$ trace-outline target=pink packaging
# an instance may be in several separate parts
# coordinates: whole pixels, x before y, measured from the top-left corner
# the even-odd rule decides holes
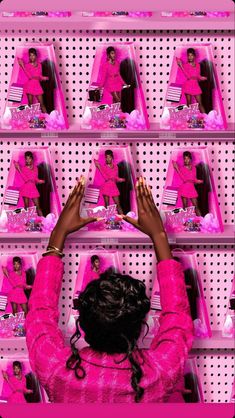
[[[222,332],[223,337],[225,337],[234,338],[235,336],[235,279],[233,279],[233,282],[229,300],[228,306],[226,314]]]
[[[137,65],[135,51],[133,43],[115,43],[113,44],[102,44],[97,47],[89,86],[88,90],[88,94],[83,115],[82,128],[87,129],[120,129],[141,130],[149,128],[148,116]]]
[[[15,251],[14,253],[2,253],[0,256],[0,338],[24,337],[25,335],[24,325],[25,321],[25,315],[28,310],[28,302],[31,292],[36,272],[37,261],[38,261],[37,253]]]
[[[68,123],[63,94],[60,81],[59,76],[54,48],[52,43],[38,43],[27,43],[16,48],[16,53],[8,93],[1,125],[2,129],[14,129],[21,130],[28,129],[59,130],[68,128]]]
[[[59,198],[56,186],[50,154],[48,147],[39,147],[35,148],[30,147],[26,148],[19,148],[13,151],[2,206],[0,221],[0,231],[17,232],[33,231],[34,232],[50,232],[56,223],[61,209]]]
[[[109,146],[103,145],[96,148],[93,153],[85,192],[82,211],[85,216],[89,216],[103,218],[104,221],[92,223],[87,227],[91,230],[103,230],[107,229],[111,231],[115,229],[122,230],[137,230],[126,222],[122,221],[121,214],[127,214],[135,219],[137,210],[134,186],[135,180],[134,168],[129,146]]]
[[[20,355],[13,355],[15,356],[0,358],[0,404],[6,403],[13,404],[40,403],[45,402],[47,398],[46,394],[39,384],[37,379],[30,366],[28,358],[24,356]],[[19,379],[20,375],[18,373],[21,368],[21,378]],[[17,362],[17,364],[13,365],[13,362]],[[8,380],[4,379],[4,375]],[[27,394],[27,390],[30,391]]]
[[[187,251],[173,250],[173,257],[182,264],[184,274],[187,293],[190,306],[190,311],[194,326],[194,336],[197,338],[207,338],[212,336],[209,319],[202,286],[197,263],[196,253]],[[151,298],[151,309],[148,320],[148,323],[150,327],[150,337],[152,338],[156,333],[159,326],[159,318],[161,314],[161,305],[158,280],[156,278],[154,282]]]
[[[227,128],[226,119],[216,69],[213,62],[213,53],[212,44],[188,44],[177,46],[174,53],[173,61],[167,90],[166,94],[165,103],[160,125],[162,129],[171,129],[190,130],[195,129],[218,130]]]
[[[223,225],[212,173],[210,169],[207,147],[188,147],[174,150],[171,155],[169,163],[165,185],[163,192],[161,204],[161,213],[167,232],[174,232],[178,233],[185,231],[189,232],[214,233],[223,231]]]
[[[120,265],[119,256],[118,252],[110,250],[106,250],[98,247],[88,252],[84,252],[80,253],[79,266],[76,281],[74,285],[73,298],[73,306],[68,313],[66,332],[71,335],[75,330],[75,322],[78,317],[77,302],[79,295],[85,288],[90,281],[94,280],[99,278],[101,274],[110,269],[110,272],[121,272]]]

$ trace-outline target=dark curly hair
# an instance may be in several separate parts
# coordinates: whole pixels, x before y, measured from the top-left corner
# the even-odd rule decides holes
[[[66,364],[67,368],[75,371],[76,378],[80,379],[84,378],[86,374],[84,369],[81,364],[81,359],[76,344],[81,335],[79,325],[85,334],[85,340],[93,350],[100,352],[105,352],[109,354],[120,353],[124,354],[122,361],[128,358],[132,367],[131,385],[135,392],[135,402],[139,402],[145,391],[139,384],[143,374],[142,370],[138,362],[133,355],[133,350],[138,349],[137,342],[141,332],[142,325],[146,324],[144,320],[146,315],[150,309],[150,301],[146,294],[146,288],[143,282],[126,275],[115,273],[110,269],[100,275],[99,279],[91,281],[86,287],[84,291],[79,295],[78,304],[79,317],[76,321],[76,330],[70,340],[72,350],[72,354]]]

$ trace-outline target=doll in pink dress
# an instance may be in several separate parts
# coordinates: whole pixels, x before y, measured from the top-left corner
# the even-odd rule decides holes
[[[44,92],[41,86],[40,81],[45,81],[49,78],[42,75],[42,68],[41,64],[37,59],[37,52],[35,48],[29,48],[29,62],[25,64],[22,59],[18,59],[19,66],[22,68],[28,79],[24,86],[24,90],[27,96],[28,100],[28,104],[31,106],[34,102],[35,97],[40,104],[42,113],[48,113],[43,100],[43,96]]]
[[[99,84],[101,89],[102,87],[112,95],[113,103],[117,103],[121,102],[121,92],[123,87],[129,87],[125,83],[120,74],[120,63],[116,59],[116,53],[114,47],[109,46],[106,50],[107,56],[107,60],[101,69],[101,79]]]
[[[17,361],[13,361],[13,374],[11,377],[6,371],[2,371],[2,374],[4,379],[8,384],[11,388],[12,392],[8,399],[8,403],[15,404],[15,403],[19,404],[23,404],[26,403],[26,398],[25,400],[24,394],[31,394],[34,392],[30,389],[27,389],[26,384],[26,377],[23,375],[22,370],[22,366],[21,362]]]
[[[43,216],[39,201],[40,195],[36,186],[36,184],[42,184],[46,181],[38,179],[38,168],[34,164],[34,158],[32,152],[28,151],[25,154],[25,166],[20,166],[19,163],[15,162],[14,163],[16,169],[20,174],[24,182],[24,183],[20,190],[20,194],[24,201],[24,205],[25,209],[29,208],[30,201],[31,199],[36,207],[37,212],[39,216]]]
[[[198,206],[198,199],[197,201],[198,194],[195,188],[194,184],[202,184],[204,180],[200,180],[196,178],[196,167],[192,163],[192,154],[186,150],[183,154],[184,164],[180,168],[176,161],[173,161],[173,165],[175,169],[179,175],[182,181],[182,183],[179,188],[179,196],[181,197],[184,210],[188,205],[188,200],[190,200],[195,208],[196,215],[201,216],[200,210]]]
[[[124,182],[126,179],[118,177],[118,165],[113,162],[114,158],[113,152],[110,150],[105,150],[105,164],[101,165],[96,159],[95,162],[95,166],[100,172],[104,179],[104,183],[100,186],[100,192],[104,199],[106,209],[110,203],[110,198],[112,198],[117,207],[118,214],[124,214],[120,204],[120,198],[119,200],[120,193],[116,184],[118,182]]]
[[[199,109],[201,113],[205,113],[205,110],[203,106],[201,97],[202,91],[199,85],[198,81],[203,81],[207,79],[206,77],[200,75],[200,66],[198,62],[196,62],[196,54],[195,49],[191,48],[187,48],[187,56],[188,62],[183,64],[180,58],[176,58],[178,66],[180,67],[184,74],[186,78],[186,80],[183,85],[183,92],[185,95],[188,107],[192,102],[193,96],[199,105]]]
[[[86,276],[83,280],[82,288],[82,292],[84,290],[87,284],[93,280],[97,280],[103,272],[103,270],[100,265],[101,264],[100,259],[97,255],[92,255],[90,259],[90,266],[87,272],[86,271]]]
[[[27,298],[24,292],[25,289],[30,289],[33,287],[26,284],[26,274],[22,267],[22,259],[19,257],[13,257],[13,271],[9,271],[6,267],[2,267],[3,272],[4,276],[8,279],[12,287],[12,288],[8,293],[8,300],[11,304],[12,308],[12,313],[15,315],[19,310],[19,305],[24,312],[26,317],[28,310],[28,304]]]

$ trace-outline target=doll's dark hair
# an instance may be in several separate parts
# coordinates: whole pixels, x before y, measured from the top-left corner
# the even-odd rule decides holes
[[[146,288],[143,282],[126,275],[124,275],[108,270],[101,274],[99,279],[91,281],[79,296],[78,301],[78,308],[79,316],[76,322],[76,330],[70,340],[72,353],[66,364],[67,368],[75,371],[76,378],[80,379],[84,378],[86,374],[84,369],[81,364],[81,359],[76,344],[81,335],[79,325],[84,332],[85,336],[85,340],[93,350],[109,354],[120,353],[124,354],[122,361],[129,359],[131,371],[132,369],[131,385],[135,392],[135,402],[139,402],[145,391],[139,384],[143,374],[141,367],[135,355],[134,351],[138,350],[137,341],[140,335],[142,326],[145,322],[145,317],[150,309],[150,301],[146,294]]]
[[[22,372],[22,363],[19,361],[13,361],[13,369],[15,367],[19,367]]]
[[[191,159],[189,160],[192,160],[192,156],[191,152],[187,151],[186,150],[183,154],[183,158],[187,157]]]
[[[110,46],[106,49],[106,53],[108,57],[109,56],[111,52],[115,52],[115,48],[111,46]]]
[[[92,255],[90,260],[92,265],[93,265],[96,260],[100,260],[100,258],[96,255]]]
[[[195,56],[193,57],[196,57],[196,52],[194,48],[188,48],[187,51],[187,55],[191,54]]]
[[[16,263],[17,262],[22,265],[22,259],[20,257],[16,256],[14,257],[13,258],[13,263]]]
[[[33,55],[37,56],[37,50],[34,48],[29,48],[29,52],[28,50],[29,55],[31,54],[35,54]]]
[[[112,150],[106,150],[105,152],[105,156],[110,155],[113,159],[114,157],[114,155]]]
[[[33,159],[34,159],[33,154],[31,151],[26,151],[24,155],[26,157],[24,158],[29,157]]]

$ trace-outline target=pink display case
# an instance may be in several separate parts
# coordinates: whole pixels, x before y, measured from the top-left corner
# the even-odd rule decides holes
[[[38,258],[36,252],[27,252],[17,251],[14,253],[4,253],[0,254],[0,338],[25,337],[25,331],[24,326],[25,320],[25,316],[28,311],[28,303],[35,277]]]
[[[4,357],[0,359],[0,405],[5,403],[12,404],[41,403],[45,402],[47,397],[44,391],[39,384],[37,379],[30,366],[28,358],[21,355],[13,355],[15,356]],[[16,368],[21,368],[21,380],[16,377],[17,370]],[[3,374],[8,377],[8,381],[4,378]]]
[[[206,147],[188,147],[174,150],[171,155],[161,202],[161,211],[166,230],[175,233],[186,231],[194,233],[198,232],[205,233],[214,233],[223,231],[223,227],[217,195]]]
[[[30,128],[33,130],[37,129],[48,130],[58,130],[68,128],[68,124],[63,93],[59,76],[54,48],[52,43],[34,43],[27,43],[16,48],[15,58],[4,111],[1,124],[2,129],[7,129],[26,130]]]
[[[60,202],[55,181],[50,153],[48,147],[39,147],[35,148],[30,147],[17,149],[13,151],[3,200],[0,221],[0,230],[11,232],[50,232],[53,228],[60,212]]]
[[[176,47],[174,54],[171,72],[166,95],[164,108],[161,120],[161,128],[166,129],[174,129],[187,130],[198,129],[213,130],[226,129],[227,125],[220,89],[218,78],[214,62],[212,44],[185,44]]]
[[[210,324],[201,281],[197,261],[196,253],[194,252],[178,250],[174,250],[173,255],[174,259],[182,264],[184,274],[187,293],[190,306],[190,311],[194,327],[194,334],[195,338],[210,338],[212,335]],[[149,336],[151,340],[156,334],[159,324],[159,320],[161,313],[161,304],[158,279],[156,278],[154,282],[151,298],[151,310],[148,319],[148,324],[150,328]]]
[[[101,221],[93,223],[88,226],[88,230],[109,230],[111,234],[112,230],[136,231],[128,223],[122,220],[121,215],[126,214],[132,217],[136,218],[137,209],[134,186],[135,184],[135,174],[129,146],[111,146],[103,145],[96,148],[93,153],[85,193],[83,205],[83,215],[102,218]]]
[[[85,106],[82,124],[82,128],[87,129],[128,129],[141,130],[149,128],[149,125],[145,101],[138,70],[134,44],[130,43],[116,43],[99,45],[96,49],[96,53],[91,75],[90,84],[88,90],[88,94]]]
[[[73,307],[68,311],[67,316],[67,321],[66,334],[72,335],[75,330],[75,323],[78,316],[78,298],[80,294],[86,287],[88,283],[99,278],[104,272],[109,271],[111,275],[113,271],[115,273],[121,271],[120,264],[119,255],[117,251],[110,250],[106,250],[98,247],[88,252],[83,252],[80,254],[79,265],[78,271],[74,287],[73,296]]]

